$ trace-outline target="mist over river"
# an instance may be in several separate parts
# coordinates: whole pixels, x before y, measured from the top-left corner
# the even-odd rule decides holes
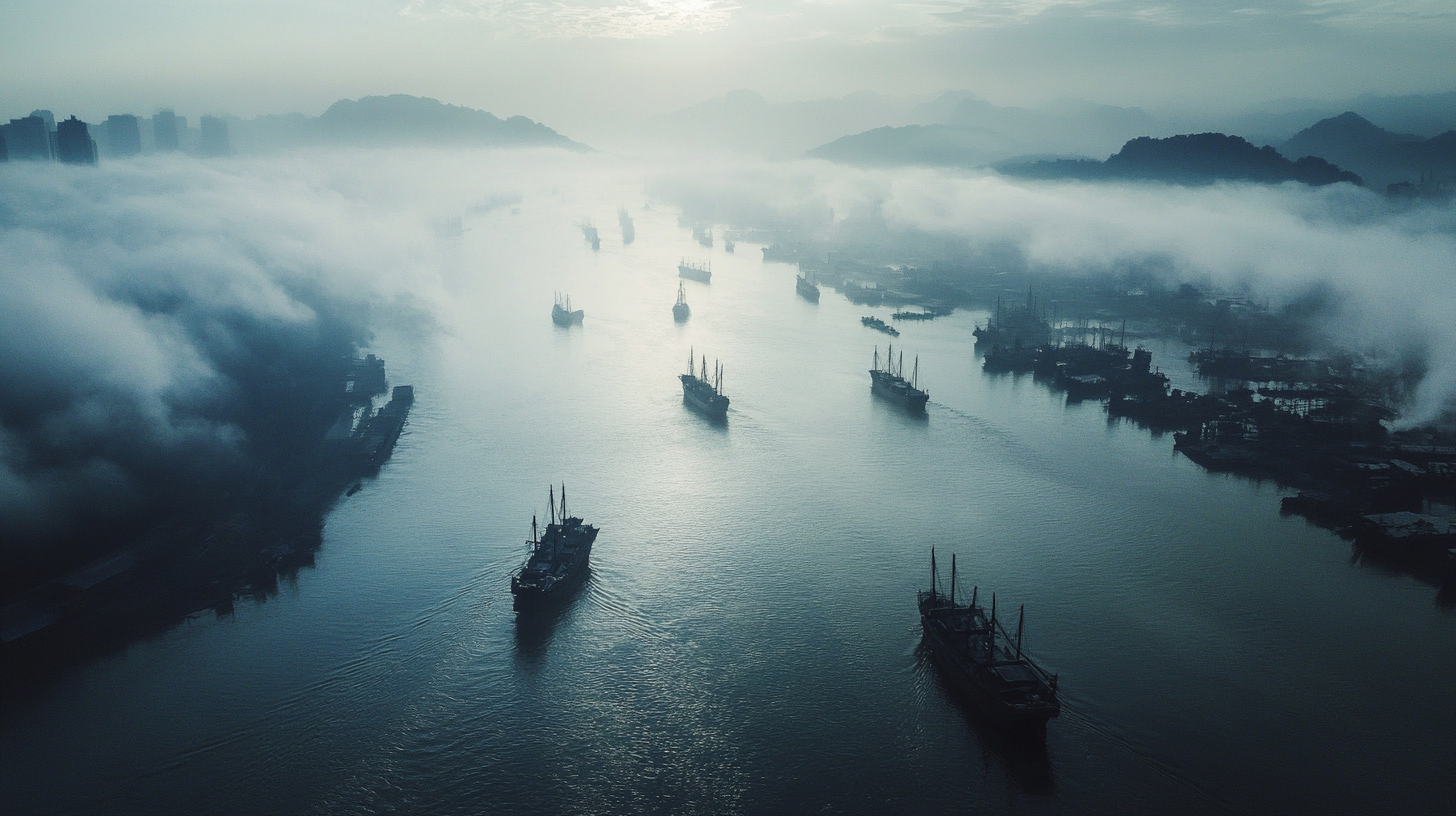
[[[380,321],[369,349],[387,360],[390,384],[413,384],[417,399],[392,460],[329,514],[316,564],[264,602],[240,601],[230,617],[202,613],[177,628],[6,699],[0,714],[0,794],[5,812],[916,813],[975,812],[1421,812],[1456,799],[1456,611],[1434,603],[1430,586],[1354,562],[1348,542],[1280,512],[1276,486],[1208,473],[1173,451],[1171,439],[1109,419],[1096,401],[1073,405],[1028,377],[986,376],[972,350],[976,311],[901,325],[896,341],[931,396],[922,418],[872,397],[867,369],[888,338],[861,325],[860,315],[892,311],[855,306],[826,287],[818,305],[795,296],[794,266],[762,262],[759,244],[700,248],[669,201],[647,201],[641,171],[590,157],[567,157],[540,180],[497,159],[489,176],[461,170],[435,215],[465,214],[463,237],[414,236],[422,321]],[[1050,723],[1044,753],[1005,743],[947,693],[922,648],[914,593],[928,583],[930,547],[957,557],[964,584],[1026,611],[1026,647],[1061,678],[1062,715]],[[524,558],[532,514],[546,518],[548,484],[566,482],[571,511],[599,527],[588,584],[561,613],[533,627],[517,624],[508,575]],[[684,407],[678,379],[690,350],[723,363],[729,420],[718,426]],[[679,259],[712,255],[712,284],[686,283],[690,320],[672,321]],[[1153,341],[1154,363],[1191,387],[1183,346]],[[388,180],[335,183],[345,204],[384,198]],[[563,330],[549,317],[554,291],[569,293],[585,324]],[[619,203],[635,218],[636,241],[624,247],[615,224]],[[594,252],[578,225],[589,216],[602,232]]]

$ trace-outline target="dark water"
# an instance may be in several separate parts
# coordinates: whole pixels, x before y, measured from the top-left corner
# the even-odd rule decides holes
[[[714,283],[688,283],[689,323],[672,322],[679,256],[702,254],[668,208],[636,212],[637,243],[622,248],[613,225],[617,200],[641,201],[630,186],[578,198],[541,194],[477,220],[440,271],[440,330],[424,342],[382,330],[378,343],[394,383],[413,382],[419,398],[393,461],[330,516],[317,564],[273,598],[220,619],[207,615],[5,705],[1,745],[4,811],[615,813],[619,812],[1432,812],[1456,803],[1456,618],[1425,585],[1353,563],[1347,543],[1279,513],[1277,488],[1204,472],[1172,452],[1171,439],[1107,420],[1097,403],[1070,406],[1029,378],[983,376],[972,354],[973,313],[905,326],[897,345],[916,355],[933,402],[921,420],[872,399],[866,369],[885,337],[859,325],[860,308],[828,292],[817,306],[796,298],[791,267],[761,263],[757,246],[713,250]],[[927,582],[929,546],[958,554],[963,576],[1008,604],[1027,604],[1027,646],[1063,678],[1064,714],[1050,725],[1044,753],[1004,744],[947,696],[921,651],[913,593]],[[590,582],[573,604],[543,626],[520,628],[509,606],[508,571],[521,560],[532,512],[545,514],[547,483],[566,481],[573,511],[600,526]],[[685,410],[676,379],[690,348],[723,360],[732,408],[725,428]],[[562,331],[548,320],[553,288],[586,310],[585,326]],[[572,221],[590,213],[603,228],[602,251],[591,253]],[[1177,368],[1171,347],[1154,362]]]

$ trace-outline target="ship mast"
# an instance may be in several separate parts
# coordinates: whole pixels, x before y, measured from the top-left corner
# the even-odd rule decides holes
[[[932,580],[930,593],[932,601],[935,601],[937,597],[938,581],[936,562],[935,549],[932,545],[931,560]]]
[[[915,359],[914,368],[912,373],[911,386],[913,388],[917,388],[918,378],[918,354]]]
[[[550,524],[556,524],[555,512],[556,506],[554,492],[554,485],[548,485],[548,503],[551,509]]]
[[[694,350],[690,345],[690,354],[689,358],[690,368],[689,375],[695,378],[696,376],[695,357]]]
[[[955,605],[956,577],[956,554],[952,553],[952,565],[950,591],[950,604],[953,609]]]
[[[561,515],[562,523],[565,524],[567,517],[566,490],[563,481],[561,500]]]
[[[1020,660],[1022,656],[1022,636],[1024,624],[1024,603],[1020,608],[1016,642],[1016,649],[1017,659]]]
[[[537,526],[537,518],[535,514],[533,514],[532,527],[533,532],[531,541],[533,552],[539,547],[539,536]]]

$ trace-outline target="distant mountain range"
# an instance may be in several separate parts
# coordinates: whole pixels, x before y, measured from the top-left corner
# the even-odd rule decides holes
[[[806,155],[859,166],[915,165],[961,167],[993,166],[1005,173],[1028,178],[1155,178],[1191,183],[1216,179],[1239,179],[1272,182],[1294,180],[1317,185],[1350,180],[1383,191],[1391,182],[1456,181],[1456,129],[1428,138],[1388,131],[1351,111],[1317,121],[1275,147],[1259,147],[1248,140],[1219,133],[1167,135],[1169,125],[1136,108],[1121,108],[1068,100],[1039,110],[999,107],[970,95],[955,104],[946,115],[947,123],[878,128],[837,139],[808,151]],[[1403,97],[1405,119],[1423,121],[1427,129],[1444,121],[1444,96],[1418,98],[1426,107]],[[1105,162],[1087,157],[1114,139],[1121,148]],[[1371,98],[1397,113],[1402,109],[1388,98]]]
[[[959,92],[962,97],[946,110],[943,96],[938,100],[943,110],[936,124],[886,127],[842,137],[808,151],[808,155],[844,163],[871,166],[903,164],[978,167],[1019,156],[1108,155],[1136,136],[1176,134],[1174,126],[1156,119],[1139,108],[1124,108],[1065,98],[1038,109],[998,106],[969,93]]]
[[[298,114],[263,116],[249,120],[229,118],[230,135],[234,146],[245,153],[303,145],[418,146],[463,146],[498,147],[545,146],[580,151],[591,150],[542,124],[518,115],[503,120],[486,111],[447,104],[434,99],[400,94],[338,101],[317,118]]]
[[[1312,185],[1348,182],[1358,185],[1363,181],[1357,174],[1343,170],[1321,158],[1308,155],[1292,162],[1271,146],[1258,147],[1240,137],[1216,133],[1203,133],[1158,139],[1141,137],[1128,141],[1121,150],[1103,162],[1088,159],[1039,161],[1021,163],[1009,162],[996,167],[1003,174],[1027,178],[1048,178],[1155,180],[1195,184],[1223,180],[1237,180],[1270,183],[1297,181]]]
[[[639,137],[646,141],[731,150],[779,158],[799,156],[806,150],[838,136],[888,124],[906,124],[918,121],[916,109],[929,101],[931,97],[902,97],[860,92],[841,97],[772,104],[755,91],[740,89],[683,109],[651,118],[645,124]]]

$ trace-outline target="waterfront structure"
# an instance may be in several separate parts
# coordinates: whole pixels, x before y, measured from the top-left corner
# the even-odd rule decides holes
[[[95,166],[97,162],[97,147],[95,142],[90,136],[87,124],[73,116],[58,124],[56,138],[56,160],[64,163]]]
[[[134,114],[109,115],[105,126],[108,149],[111,156],[126,157],[138,155],[142,150],[139,120]]]
[[[185,129],[185,119],[179,119],[170,108],[158,112],[152,118],[153,133],[155,149],[160,152],[171,152],[180,150],[179,125]]]
[[[232,149],[229,140],[226,120],[211,116],[202,116],[200,122],[200,139],[198,145],[198,151],[201,155],[213,157],[231,155]]]
[[[11,159],[18,160],[49,161],[53,158],[49,133],[46,127],[45,120],[37,116],[34,115],[22,118],[9,120],[4,133],[8,153]]]

